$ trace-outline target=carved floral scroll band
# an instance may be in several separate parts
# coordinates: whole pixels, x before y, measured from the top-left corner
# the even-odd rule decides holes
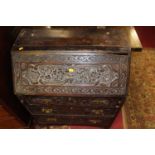
[[[21,80],[23,85],[61,85],[65,86],[74,85],[80,85],[85,84],[83,85],[103,86],[110,87],[112,83],[116,81],[118,82],[119,76],[119,68],[118,64],[115,64],[115,70],[112,65],[108,64],[96,65],[63,65],[43,64],[33,64],[21,63]]]

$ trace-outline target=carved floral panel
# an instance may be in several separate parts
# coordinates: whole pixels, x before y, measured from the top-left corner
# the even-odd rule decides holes
[[[47,64],[49,65],[43,64],[31,64],[21,63],[21,80],[23,85],[62,85],[66,86],[71,85],[80,85],[84,84],[87,85],[100,86],[105,85],[106,87],[110,87],[112,83],[113,82],[119,79],[119,66],[115,64],[115,69],[118,69],[115,71],[112,67],[112,66],[107,64],[99,65],[84,66],[82,65],[53,65]]]
[[[55,64],[48,62],[23,62],[19,61],[14,63],[14,76],[15,90],[17,93],[32,94],[30,95],[37,94],[74,94],[78,95],[79,94],[88,95],[92,94],[93,95],[120,95],[125,93],[126,89],[128,70],[128,64],[127,57],[122,56],[116,57],[117,61],[113,61],[115,57],[106,58],[107,63],[109,59],[109,64],[104,62],[99,64],[75,64]]]

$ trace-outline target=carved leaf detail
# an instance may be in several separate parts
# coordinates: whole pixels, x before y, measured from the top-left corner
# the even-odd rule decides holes
[[[64,65],[36,64],[29,64],[26,69],[22,71],[22,79],[23,81],[27,81],[29,85],[78,85],[82,84],[99,86],[104,85],[107,87],[110,87],[112,82],[119,79],[119,73],[112,69],[112,66],[107,64],[99,65],[101,66],[95,65],[88,66],[78,65]],[[69,72],[68,70],[69,68],[73,68],[73,72]]]

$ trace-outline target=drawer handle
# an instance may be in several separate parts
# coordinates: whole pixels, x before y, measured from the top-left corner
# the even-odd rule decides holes
[[[93,100],[92,102],[98,104],[108,104],[108,101],[104,100],[100,100],[96,99],[97,100]]]
[[[43,108],[40,110],[44,113],[48,113],[47,114],[52,112],[54,110],[52,109]]]
[[[94,124],[99,123],[100,123],[100,120],[89,120],[89,122]]]
[[[92,114],[93,113],[97,115],[104,115],[104,114],[103,110],[92,110]]]
[[[51,121],[52,122],[56,122],[58,120],[55,118],[47,118],[47,121],[50,122]]]

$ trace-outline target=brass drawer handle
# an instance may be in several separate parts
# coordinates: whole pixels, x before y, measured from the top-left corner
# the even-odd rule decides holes
[[[104,113],[102,109],[98,109],[100,110],[92,110],[92,114],[93,113],[97,115],[104,115]]]
[[[100,123],[100,120],[89,120],[89,122],[94,124],[99,123]]]
[[[47,118],[47,121],[50,122],[56,122],[58,120],[55,118]]]
[[[106,100],[102,100],[96,99],[92,101],[93,103],[98,104],[106,104],[110,103]]]
[[[47,113],[47,114],[52,112],[53,111],[52,107],[51,109],[46,108],[42,108],[41,110],[43,113]]]

